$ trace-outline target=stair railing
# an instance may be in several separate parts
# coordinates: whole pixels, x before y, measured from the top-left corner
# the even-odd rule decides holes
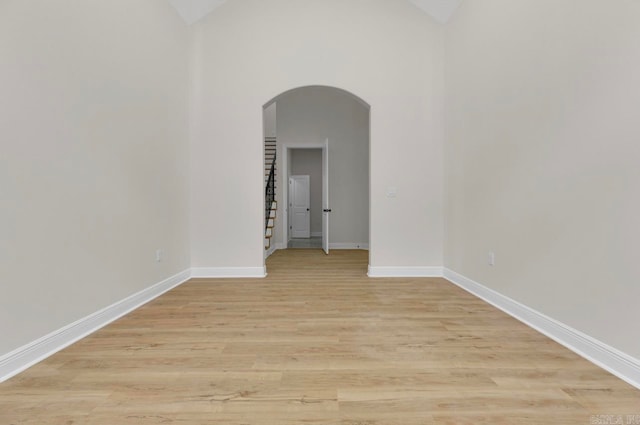
[[[275,175],[276,153],[274,155],[271,166],[269,175],[267,181],[265,192],[265,232],[268,227],[271,210],[273,203],[275,200]]]

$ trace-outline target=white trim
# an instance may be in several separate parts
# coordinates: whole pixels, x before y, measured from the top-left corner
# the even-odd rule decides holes
[[[191,268],[191,278],[262,278],[266,277],[266,269],[263,265],[262,267],[207,267]]]
[[[374,267],[369,264],[368,271],[368,276],[373,278],[384,277],[443,277],[443,267],[434,266],[428,267],[419,266],[413,267]]]
[[[186,270],[164,280],[94,313],[40,338],[0,357],[0,382],[3,382],[61,350],[94,332],[190,279],[190,271]]]
[[[265,260],[277,250],[275,249],[277,249],[275,244],[272,244],[266,251],[265,249],[265,254],[264,258]]]
[[[529,307],[499,293],[449,269],[444,269],[444,277],[449,281],[517,319],[581,356],[630,384],[640,389],[640,360],[630,356],[594,338],[568,326]]]
[[[311,232],[311,237],[322,237],[322,232]]]
[[[275,244],[276,250],[282,250],[287,249],[287,244],[285,243],[280,242]]]
[[[367,243],[330,243],[329,245],[330,251],[331,249],[340,250],[352,250],[357,249],[368,250],[369,248],[369,244]]]

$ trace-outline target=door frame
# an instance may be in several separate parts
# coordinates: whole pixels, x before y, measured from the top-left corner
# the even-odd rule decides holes
[[[290,176],[288,166],[288,161],[291,149],[318,149],[322,151],[323,170],[322,174],[323,182],[323,191],[324,189],[324,182],[329,180],[327,175],[325,180],[325,171],[324,163],[328,158],[327,142],[321,143],[306,144],[296,143],[282,144],[282,175],[283,183],[286,183],[287,190],[282,190],[283,202],[285,210],[282,216],[283,220],[282,235],[282,239],[286,250],[289,240],[289,223],[288,182]],[[326,229],[327,234],[330,229]]]

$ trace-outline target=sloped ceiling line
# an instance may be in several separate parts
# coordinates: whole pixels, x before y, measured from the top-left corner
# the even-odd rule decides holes
[[[412,3],[424,11],[431,16],[438,22],[445,25],[452,17],[462,1],[463,0],[408,0]]]
[[[189,26],[201,19],[226,2],[228,0],[168,0],[171,5],[176,9],[178,13],[185,21]]]
[[[170,4],[174,7],[182,18],[190,25],[201,19],[226,2],[228,0],[168,0]],[[407,0],[428,14],[438,22],[444,24],[448,22],[459,6],[462,0]]]

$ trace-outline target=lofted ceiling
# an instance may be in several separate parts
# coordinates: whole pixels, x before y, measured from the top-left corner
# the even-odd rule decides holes
[[[174,7],[182,18],[190,25],[194,23],[207,15],[215,9],[227,1],[228,0],[168,0],[170,4]]]
[[[168,0],[171,5],[175,8],[183,19],[190,25],[204,17],[228,0]],[[407,0],[428,14],[438,22],[444,24],[450,19],[457,9],[462,0]]]
[[[463,0],[408,0],[412,3],[434,18],[438,23],[446,24],[453,15]]]

